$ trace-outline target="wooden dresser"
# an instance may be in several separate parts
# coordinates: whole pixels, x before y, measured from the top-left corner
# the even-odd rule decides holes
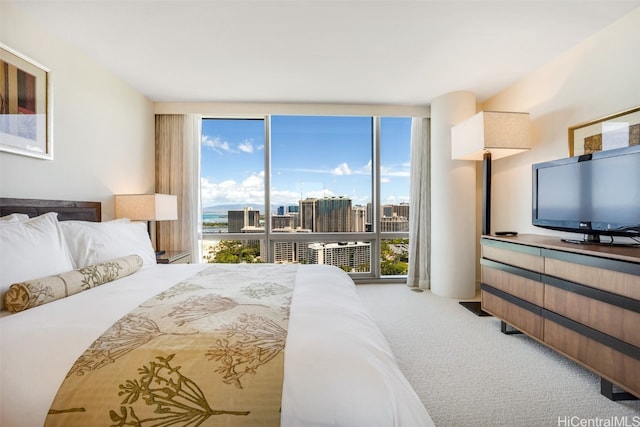
[[[558,237],[532,235],[520,235],[511,237],[483,236],[481,240],[482,254],[481,262],[482,276],[481,293],[482,309],[500,319],[506,333],[506,324],[530,336],[590,369],[601,377],[601,392],[613,400],[640,397],[640,248],[574,244],[562,242]]]

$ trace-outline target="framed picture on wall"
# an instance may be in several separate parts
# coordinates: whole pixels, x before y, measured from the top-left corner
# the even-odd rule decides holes
[[[569,156],[576,156],[606,150],[634,145],[640,145],[640,107],[636,107],[609,116],[577,125],[569,128]]]
[[[5,45],[0,44],[0,151],[45,159],[53,159],[51,74],[50,70]]]

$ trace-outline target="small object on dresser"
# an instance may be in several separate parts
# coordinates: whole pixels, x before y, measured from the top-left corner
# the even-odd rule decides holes
[[[518,234],[517,232],[513,231],[496,231],[495,234],[497,236],[517,236]]]
[[[190,251],[166,251],[161,255],[156,255],[156,262],[159,264],[172,264],[187,263],[191,263],[191,255]]]

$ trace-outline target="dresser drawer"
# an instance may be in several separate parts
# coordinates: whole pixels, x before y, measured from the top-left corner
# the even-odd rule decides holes
[[[502,291],[539,306],[543,305],[544,285],[540,282],[541,275],[502,265],[488,261],[482,259],[481,272],[481,278],[482,282]]]
[[[482,257],[485,258],[533,271],[544,272],[544,259],[540,256],[527,253],[514,251],[510,248],[506,248],[482,244]],[[517,247],[518,245],[509,245]],[[526,248],[530,248],[527,245]]]
[[[634,311],[587,296],[554,286],[545,285],[544,294],[544,308],[589,327],[634,345],[640,348],[640,312]],[[634,301],[629,301],[629,306],[633,303],[637,306],[640,302]]]
[[[544,319],[544,343],[587,367],[603,377],[640,397],[640,360],[574,331],[548,319]]]
[[[495,290],[488,287],[484,286],[481,295],[481,301],[482,309],[497,317],[506,321],[517,329],[541,340],[543,337],[543,320],[540,315],[521,306],[514,302],[509,301],[496,294]]]
[[[489,240],[482,240],[482,257],[488,259],[529,270],[544,273],[544,258],[540,256],[541,250],[533,247]]]
[[[546,258],[545,263],[545,274],[606,291],[640,300],[640,276],[618,271],[605,269],[598,267],[576,264],[563,260],[552,258]]]

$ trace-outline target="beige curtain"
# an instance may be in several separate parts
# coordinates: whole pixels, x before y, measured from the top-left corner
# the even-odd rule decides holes
[[[430,119],[422,118],[413,118],[412,123],[411,156],[410,205],[409,266],[407,280],[408,286],[426,289],[430,288],[430,187]]]
[[[156,115],[155,123],[156,153],[156,168],[155,181],[157,193],[176,195],[178,202],[178,221],[158,221],[156,229],[157,248],[165,250],[178,251],[190,250],[192,255],[192,262],[201,262],[198,231],[200,209],[198,191],[200,171],[199,162],[201,123],[200,117],[196,115]]]

